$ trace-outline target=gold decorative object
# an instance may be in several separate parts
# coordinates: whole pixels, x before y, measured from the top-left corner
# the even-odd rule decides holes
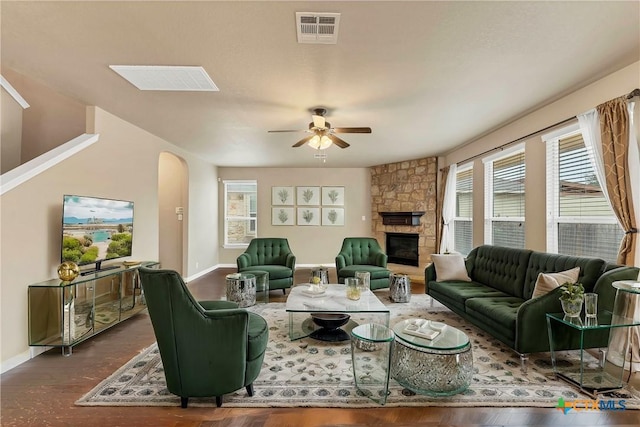
[[[126,267],[135,266],[141,264],[141,261],[137,261],[132,260],[128,261],[124,261],[123,264]]]
[[[77,264],[73,262],[69,261],[65,261],[58,266],[57,272],[60,279],[64,282],[68,282],[73,280],[80,274],[80,270]]]

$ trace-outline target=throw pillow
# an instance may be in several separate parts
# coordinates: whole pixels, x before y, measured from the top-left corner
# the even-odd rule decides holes
[[[544,295],[565,283],[576,283],[580,272],[580,267],[576,267],[569,270],[555,273],[539,273],[534,288],[532,298],[535,298]]]
[[[468,276],[463,257],[461,255],[451,254],[432,254],[432,260],[434,264],[436,272],[436,281],[440,282],[454,280],[470,282],[472,280]]]

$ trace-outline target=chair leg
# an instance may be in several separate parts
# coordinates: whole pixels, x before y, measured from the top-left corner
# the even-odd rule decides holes
[[[248,384],[250,385],[246,386],[246,390],[249,396],[252,397],[254,393],[253,384]]]
[[[216,396],[216,405],[217,407],[221,407],[222,405],[223,400],[222,396]]]
[[[527,372],[527,363],[529,358],[529,354],[520,354],[521,368],[522,373],[526,374]]]
[[[187,408],[188,404],[188,397],[181,397],[181,408]]]
[[[286,294],[286,289],[284,288],[283,287],[282,291],[285,296]]]

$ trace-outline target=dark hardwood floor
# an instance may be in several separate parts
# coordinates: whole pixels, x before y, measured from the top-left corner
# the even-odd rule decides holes
[[[449,408],[442,407],[349,409],[263,408],[259,409],[231,408],[202,408],[156,407],[82,407],[73,405],[75,401],[135,355],[155,341],[148,314],[143,312],[73,348],[72,357],[62,357],[59,349],[53,349],[3,374],[0,379],[0,397],[1,403],[0,422],[2,426],[194,426],[360,426],[383,425],[406,426],[573,426],[640,426],[640,411],[571,411],[567,416],[557,409],[549,408]],[[197,299],[217,299],[224,294],[224,276],[236,269],[219,269],[190,283],[189,287]],[[296,273],[297,283],[308,281],[309,269],[299,269]],[[281,291],[271,291],[270,302],[285,301]],[[413,293],[424,293],[423,284],[414,284]],[[335,271],[331,270],[330,277],[335,280]]]

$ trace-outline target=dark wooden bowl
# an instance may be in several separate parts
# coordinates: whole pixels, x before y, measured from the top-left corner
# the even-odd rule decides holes
[[[350,317],[348,314],[342,313],[310,313],[314,323],[323,328],[330,329],[336,329],[344,325],[349,321]]]

